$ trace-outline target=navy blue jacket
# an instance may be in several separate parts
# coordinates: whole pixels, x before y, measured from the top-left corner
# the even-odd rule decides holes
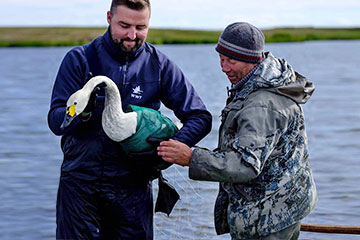
[[[91,42],[95,48],[101,64],[101,74],[107,76],[116,83],[120,91],[124,111],[129,104],[152,108],[158,110],[161,102],[168,108],[173,110],[176,117],[180,119],[183,124],[182,129],[175,134],[174,138],[190,146],[194,145],[210,132],[212,119],[210,114],[193,87],[178,67],[162,53],[149,43],[144,43],[136,52],[127,55],[114,45],[109,30],[102,36]],[[83,87],[88,78],[89,64],[84,51],[89,45],[72,48],[64,58],[57,75],[53,90],[50,109],[48,116],[48,124],[53,133],[57,135],[62,135],[61,146],[64,153],[64,161],[61,172],[71,174],[80,172],[85,175],[76,174],[76,177],[83,177],[87,179],[99,175],[99,171],[104,173],[104,168],[115,166],[108,174],[129,177],[134,173],[133,161],[125,156],[117,144],[109,139],[104,133],[101,126],[101,117],[104,101],[104,96],[97,97],[97,107],[89,121],[83,122],[78,116],[67,129],[61,130],[60,127],[65,115],[66,102],[70,95]]]

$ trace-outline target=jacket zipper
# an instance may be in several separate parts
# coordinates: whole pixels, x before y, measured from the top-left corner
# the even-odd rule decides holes
[[[125,60],[125,64],[123,70],[123,79],[122,86],[125,86],[126,82],[126,80],[128,68],[129,61],[128,60],[128,56],[126,56]]]

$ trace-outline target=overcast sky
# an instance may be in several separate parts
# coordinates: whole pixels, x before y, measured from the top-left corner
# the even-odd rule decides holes
[[[150,28],[169,28],[198,29],[221,30],[230,23],[237,21],[247,21],[261,28],[268,28],[284,26],[295,27],[303,26],[322,27],[360,27],[360,0],[258,0],[254,1],[232,0],[152,0],[152,14],[150,24]],[[55,1],[49,0],[0,0],[0,26],[107,26],[106,13],[110,5],[111,0],[59,0]]]

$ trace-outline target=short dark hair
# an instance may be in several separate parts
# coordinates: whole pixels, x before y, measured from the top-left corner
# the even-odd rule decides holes
[[[124,5],[131,9],[136,10],[142,10],[146,8],[150,8],[148,9],[151,10],[150,4],[150,0],[112,0],[112,1],[110,9],[110,14],[113,15],[115,8],[121,5]]]

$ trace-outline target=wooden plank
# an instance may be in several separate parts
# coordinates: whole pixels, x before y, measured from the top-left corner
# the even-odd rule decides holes
[[[345,234],[360,234],[360,226],[354,226],[334,225],[329,225],[309,224],[302,224],[301,227],[301,231],[311,232],[326,233]]]

